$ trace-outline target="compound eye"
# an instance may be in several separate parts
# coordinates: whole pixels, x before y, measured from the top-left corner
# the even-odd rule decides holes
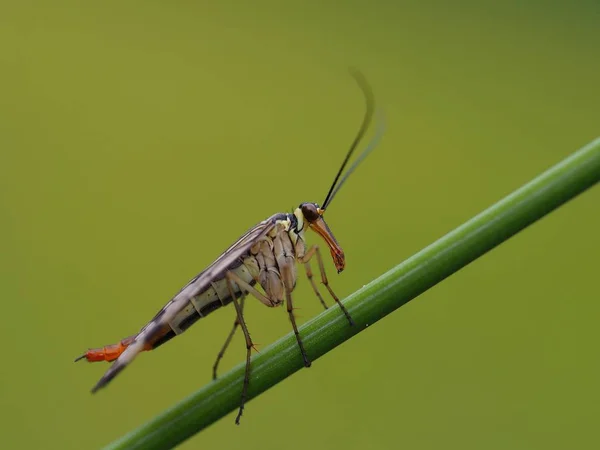
[[[301,208],[302,212],[305,218],[309,223],[312,222],[316,221],[320,216],[319,214],[317,205],[313,203],[302,203]]]

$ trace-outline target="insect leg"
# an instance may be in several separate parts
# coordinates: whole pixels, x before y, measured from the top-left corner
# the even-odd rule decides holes
[[[233,287],[234,277],[230,271],[226,275],[228,289],[232,298],[232,301],[235,307],[237,315],[237,319],[243,331],[246,342],[246,347],[247,351],[245,373],[243,385],[239,410],[235,421],[238,426],[242,415],[247,394],[247,389],[249,384],[251,351],[253,347],[253,344],[243,317],[243,312],[241,307],[237,300]],[[243,286],[238,286],[243,290]]]
[[[315,244],[306,252],[304,256],[300,262],[307,264],[316,253],[317,261],[319,266],[321,277],[322,282],[325,286],[348,320],[350,325],[354,325],[354,322],[344,305],[340,301],[339,299],[332,290],[328,282],[322,257],[320,251],[319,246]]]
[[[246,291],[251,294],[265,305],[269,307],[273,307],[279,305],[270,299],[241,278],[233,272],[228,272],[228,275],[232,281],[234,281],[242,290]]]
[[[310,265],[310,261],[306,261],[304,264],[305,269],[307,277],[312,286],[314,292],[317,296],[321,303],[325,309],[328,309],[328,307],[319,291],[315,282],[313,276],[312,270]]]
[[[236,318],[234,322],[233,327],[228,336],[222,348],[219,352],[215,362],[213,366],[213,380],[217,379],[217,369],[221,359],[223,358],[224,354],[230,343],[237,329],[240,324],[239,318],[236,313]],[[240,300],[240,310],[243,312],[246,295],[243,290]]]
[[[293,311],[292,296],[291,286],[292,286],[291,274],[290,265],[284,265],[281,269],[285,290],[287,311],[298,343],[299,345],[304,362],[305,367],[310,367],[311,363],[307,356],[304,346],[297,327]]]

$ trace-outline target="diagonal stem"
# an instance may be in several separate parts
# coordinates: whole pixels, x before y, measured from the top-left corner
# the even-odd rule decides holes
[[[339,308],[330,308],[301,327],[300,331],[310,358],[315,360],[441,281],[552,211],[600,181],[600,137],[500,201],[351,295],[343,302],[357,325],[351,328]],[[239,407],[245,365],[241,364],[218,380],[210,383],[160,415],[108,446],[111,449],[170,449]],[[290,333],[271,345],[252,360],[252,375],[247,399],[255,397],[300,369],[304,366],[294,335]]]

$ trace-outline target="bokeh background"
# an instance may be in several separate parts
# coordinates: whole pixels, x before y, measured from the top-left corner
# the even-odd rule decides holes
[[[112,343],[137,331],[181,287],[252,224],[275,212],[288,211],[302,201],[321,202],[363,115],[363,98],[345,69],[356,65],[367,75],[389,124],[383,143],[347,183],[328,212],[328,221],[348,255],[347,271],[337,277],[327,261],[335,291],[345,296],[484,209],[600,134],[600,5],[596,0],[563,2],[415,1],[194,2],[190,1],[82,2],[3,2],[0,13],[0,213],[1,383],[0,436],[3,448],[94,449],[108,443],[210,381],[212,363],[234,319],[234,310],[220,310],[156,352],[143,355],[107,389],[92,397],[88,391],[108,366],[71,362],[88,347]],[[600,411],[599,313],[600,189],[596,187],[520,234],[248,405],[241,427],[234,426],[234,413],[180,446],[185,449],[394,449],[599,449],[597,428]],[[286,314],[250,301],[246,317],[254,339],[264,347],[290,330]],[[296,291],[303,321],[322,310],[303,280]],[[244,359],[243,339],[238,335],[222,366],[226,370]]]

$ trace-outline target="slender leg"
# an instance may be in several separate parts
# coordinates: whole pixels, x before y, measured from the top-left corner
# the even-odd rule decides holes
[[[307,277],[309,280],[312,286],[314,292],[317,296],[321,303],[325,309],[328,309],[328,307],[319,291],[315,282],[313,276],[312,270],[310,265],[310,261],[306,261],[304,264],[305,269]]]
[[[265,295],[260,292],[233,272],[228,272],[228,277],[239,286],[242,290],[246,291],[251,294],[265,305],[269,307],[273,307],[279,305],[274,302]]]
[[[298,343],[299,345],[304,362],[305,367],[310,367],[311,363],[307,356],[302,340],[298,331],[293,311],[292,296],[291,289],[292,283],[291,278],[291,274],[289,266],[284,266],[281,268],[284,284],[285,290],[287,311]]]
[[[354,325],[354,322],[344,305],[340,301],[339,299],[332,290],[328,282],[322,257],[320,251],[319,246],[315,244],[308,250],[300,262],[304,263],[308,263],[312,257],[312,256],[316,254],[317,260],[319,266],[321,277],[322,282],[326,287],[330,294],[341,309],[345,315],[351,326]]]
[[[235,307],[237,315],[237,320],[243,331],[245,337],[247,350],[245,374],[239,411],[236,420],[236,424],[240,424],[240,419],[242,415],[247,395],[247,391],[250,378],[250,369],[251,351],[254,347],[253,343],[244,320],[242,308],[238,303],[234,294],[233,283],[237,284],[241,291],[245,291],[251,294],[267,306],[272,307],[282,304],[272,300],[260,292],[233,272],[226,273],[227,285]],[[304,355],[302,344],[300,344]]]
[[[230,343],[240,323],[240,322],[238,317],[236,313],[236,318],[234,322],[233,327],[228,336],[222,348],[219,352],[215,362],[213,366],[213,380],[217,379],[217,369],[221,359],[223,358],[224,354]],[[242,292],[240,303],[240,310],[243,312],[245,300],[246,297],[244,292]]]
[[[235,422],[239,425],[243,411],[247,395],[247,389],[249,384],[251,351],[253,347],[252,341],[243,317],[243,312],[239,303],[238,302],[233,288],[231,272],[226,273],[227,284],[231,297],[236,310],[238,320],[244,334],[246,342],[246,347],[247,351],[245,373],[239,410]]]

